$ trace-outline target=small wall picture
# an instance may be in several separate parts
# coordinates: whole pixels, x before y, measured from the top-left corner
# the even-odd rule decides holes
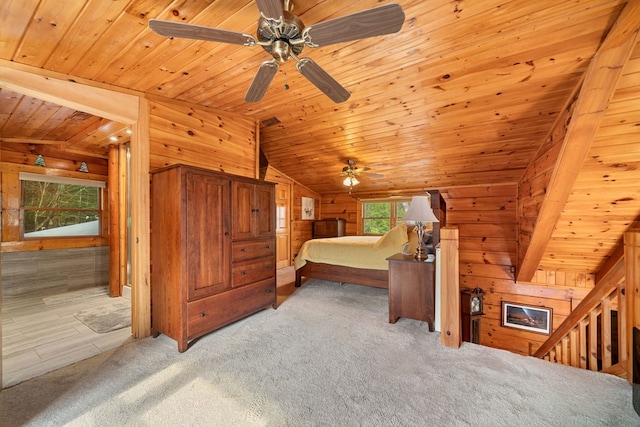
[[[515,328],[532,332],[540,333],[549,335],[552,330],[552,309],[538,306],[534,307],[502,301],[502,326]]]
[[[314,213],[315,206],[315,202],[314,198],[302,197],[302,220],[314,220],[315,218],[315,211]]]

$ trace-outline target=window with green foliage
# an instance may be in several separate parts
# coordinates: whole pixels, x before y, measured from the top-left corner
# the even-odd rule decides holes
[[[22,192],[22,231],[25,238],[63,237],[78,236],[99,236],[101,232],[100,222],[102,214],[102,192],[103,182],[30,174],[21,174]]]
[[[410,200],[395,200],[393,201],[377,201],[363,202],[362,208],[363,216],[363,234],[368,235],[381,235],[385,233],[395,226],[404,223],[403,218],[409,207]]]

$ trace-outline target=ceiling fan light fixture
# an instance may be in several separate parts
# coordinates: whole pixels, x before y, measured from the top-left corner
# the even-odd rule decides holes
[[[348,176],[344,179],[343,183],[346,187],[347,186],[351,187],[357,185],[361,182],[354,176]]]

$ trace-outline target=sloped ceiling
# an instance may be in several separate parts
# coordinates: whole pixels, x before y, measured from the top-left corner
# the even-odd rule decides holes
[[[346,192],[340,172],[350,158],[376,175],[363,175],[353,195],[389,194],[459,186],[517,183],[548,134],[627,2],[622,0],[588,0],[577,2],[488,0],[484,1],[400,0],[406,19],[399,33],[319,48],[305,48],[300,56],[314,59],[352,94],[345,103],[335,104],[298,73],[291,61],[282,65],[261,103],[248,103],[242,100],[260,64],[271,57],[262,48],[162,37],[147,28],[149,18],[187,22],[254,34],[259,11],[252,0],[181,1],[161,0],[71,1],[61,7],[58,0],[11,0],[0,14],[0,59],[99,83],[195,103],[247,115],[261,123],[260,144],[271,165],[320,194]],[[640,180],[640,48],[636,47],[628,60],[559,224],[570,224],[578,219],[593,223],[594,241],[619,240],[622,230],[638,218],[640,206],[637,184]],[[126,126],[67,112],[2,89],[0,93],[0,137],[13,143],[60,140],[66,147],[104,155],[110,136],[124,133]],[[297,0],[293,11],[308,25],[390,2],[372,0],[348,2]],[[558,226],[556,245],[571,244],[571,230]],[[585,268],[595,270],[606,253],[584,262]],[[553,253],[546,254],[547,266],[554,267]],[[615,230],[605,230],[611,220],[616,220]],[[576,258],[586,259],[585,251],[576,251]]]

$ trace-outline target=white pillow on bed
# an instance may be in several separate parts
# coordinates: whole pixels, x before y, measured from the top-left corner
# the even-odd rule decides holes
[[[395,227],[390,230],[386,233],[374,244],[374,248],[393,247],[397,247],[400,251],[403,245],[408,242],[407,229],[406,224],[402,224]]]

